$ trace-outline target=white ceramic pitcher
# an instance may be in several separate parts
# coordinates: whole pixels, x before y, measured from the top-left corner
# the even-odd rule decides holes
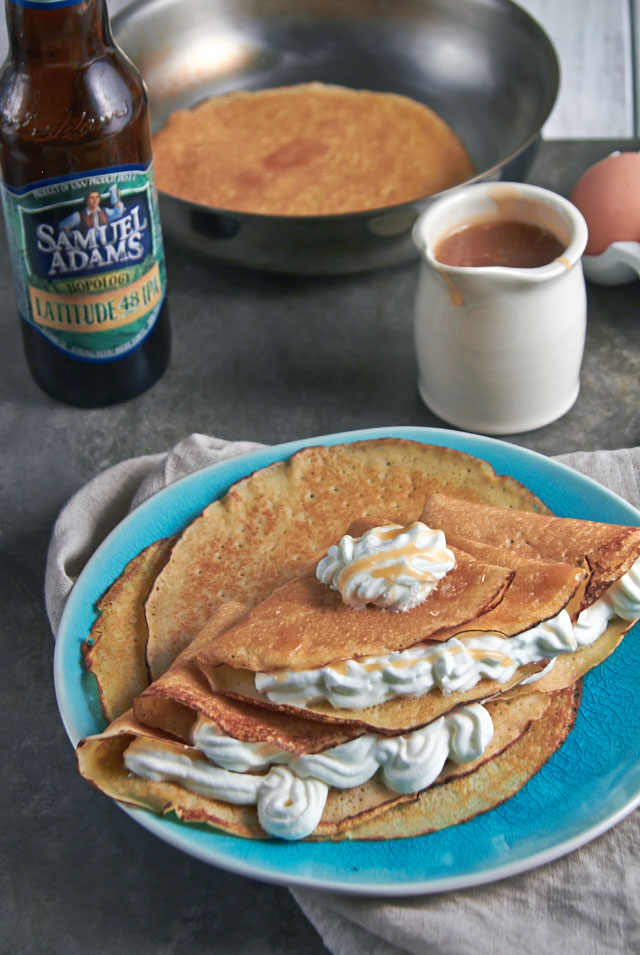
[[[568,200],[537,186],[505,182],[476,184],[458,189],[430,205],[414,225],[413,239],[422,256],[414,317],[420,395],[428,407],[444,420],[464,430],[492,434],[524,432],[548,424],[568,411],[578,396],[586,327],[586,295],[581,259],[587,240],[587,226],[581,214]],[[524,221],[553,232],[564,245],[564,252],[550,264],[535,268],[450,266],[438,262],[433,254],[439,240],[454,228],[493,216]]]

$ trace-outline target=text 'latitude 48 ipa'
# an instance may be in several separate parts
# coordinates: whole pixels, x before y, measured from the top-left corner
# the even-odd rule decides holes
[[[138,71],[113,41],[105,0],[6,0],[9,52],[0,74],[0,161],[5,222],[27,363],[37,384],[52,397],[70,404],[93,408],[125,400],[146,391],[163,373],[169,361],[170,337],[164,255],[153,170],[147,93]]]

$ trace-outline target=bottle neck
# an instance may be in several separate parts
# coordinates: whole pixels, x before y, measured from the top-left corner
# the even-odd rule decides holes
[[[54,3],[42,3],[37,6],[25,6],[13,0],[5,0],[9,49],[9,56],[14,62],[22,60],[73,63],[101,54],[108,47],[113,46],[110,24],[105,0],[81,0],[60,6]]]

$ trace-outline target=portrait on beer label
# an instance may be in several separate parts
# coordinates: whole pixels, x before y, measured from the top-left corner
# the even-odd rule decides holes
[[[17,189],[4,185],[3,194],[6,223],[17,284],[18,305],[21,317],[62,350],[86,359],[108,360],[136,348],[151,330],[164,300],[166,280],[158,210],[151,164],[120,167],[51,179]]]

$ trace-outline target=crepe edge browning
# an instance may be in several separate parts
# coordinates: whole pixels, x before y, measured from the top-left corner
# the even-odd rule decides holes
[[[478,539],[485,543],[497,543],[516,552],[529,551],[539,559],[549,557],[549,539],[554,537],[553,530],[564,531],[570,538],[581,540],[583,545],[569,544],[560,556],[564,560],[586,559],[590,573],[580,609],[586,608],[602,596],[609,586],[629,570],[640,554],[640,527],[603,523],[512,509],[509,518],[509,526],[505,525],[503,511],[477,502],[457,502],[457,515],[451,511],[450,495],[436,493],[427,499],[421,517],[428,522],[432,520],[448,528],[449,539],[455,540],[461,535],[467,541],[467,535],[460,525],[477,528]],[[584,534],[592,534],[592,544],[587,548]],[[547,532],[552,525],[552,534]]]
[[[485,678],[468,691],[446,694],[438,689],[417,698],[392,700],[357,711],[336,708],[327,703],[308,705],[304,708],[266,700],[258,694],[248,673],[241,674],[223,667],[203,671],[213,692],[241,702],[251,702],[292,716],[304,714],[305,719],[332,724],[349,723],[365,732],[375,731],[383,735],[392,735],[424,726],[456,707],[484,700],[492,701],[497,698],[511,699],[531,692],[532,684],[525,682],[537,676],[545,667],[545,661],[521,667],[512,678],[502,683]],[[541,693],[559,692],[574,683],[612,654],[635,623],[619,619],[610,622],[605,631],[594,644],[556,658],[553,668],[535,680],[535,689]],[[145,693],[154,693],[153,685]]]
[[[85,667],[95,678],[101,710],[108,723],[127,709],[132,701],[150,682],[146,659],[146,649],[148,630],[144,609],[144,602],[155,579],[169,559],[175,538],[168,537],[157,540],[137,554],[127,565],[118,578],[109,586],[96,603],[97,616],[86,639],[81,646]]]

